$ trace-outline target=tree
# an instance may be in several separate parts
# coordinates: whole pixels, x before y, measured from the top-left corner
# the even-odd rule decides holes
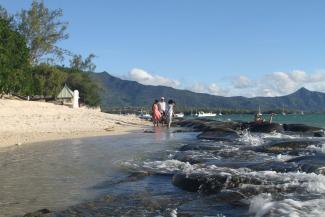
[[[85,71],[94,72],[96,68],[96,66],[92,61],[96,56],[93,54],[89,54],[87,58],[84,60],[83,60],[81,55],[74,55],[70,61],[70,66],[71,68],[76,70]]]
[[[9,15],[9,14],[5,8],[3,8],[0,4],[0,18],[6,20],[10,22],[13,21],[13,16]]]
[[[90,74],[86,72],[82,72],[75,70],[70,69],[68,75],[66,82],[72,89],[76,89],[79,90],[80,98],[81,102],[83,102],[89,106],[94,107],[99,105],[100,103],[99,88],[97,84],[90,79],[89,75]]]
[[[41,60],[49,61],[53,61],[53,57],[63,60],[63,54],[68,51],[63,49],[56,46],[57,42],[68,38],[68,34],[66,32],[67,26],[67,22],[63,22],[59,20],[63,15],[62,9],[51,10],[45,7],[43,1],[33,0],[32,4],[30,9],[26,10],[22,10],[18,15],[18,28],[21,34],[24,35],[27,40],[27,44],[30,50],[30,63],[34,65],[44,61]]]
[[[29,91],[27,87],[29,87],[28,82],[30,82],[31,77],[28,69],[29,65],[29,51],[27,47],[25,38],[20,34],[16,31],[13,28],[10,24],[10,21],[0,18],[0,94],[5,93],[12,93],[23,94]]]
[[[34,67],[33,67],[32,71],[32,75],[34,83],[35,93],[45,97],[54,97],[59,93],[63,86],[67,78],[67,73],[64,72],[52,66],[45,64],[41,64]]]

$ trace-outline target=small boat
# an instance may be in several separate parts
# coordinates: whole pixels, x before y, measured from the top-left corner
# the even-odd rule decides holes
[[[210,112],[206,113],[202,111],[199,112],[194,116],[199,117],[215,117],[216,115],[216,113],[214,113]]]
[[[302,110],[300,114],[303,115],[304,115],[304,112]]]
[[[150,114],[146,113],[144,114],[140,114],[138,117],[142,119],[149,120],[152,118]]]
[[[218,115],[220,116],[224,115],[220,112],[222,111],[220,109]]]
[[[258,115],[261,116],[262,116],[261,110],[259,105],[258,111]]]
[[[285,116],[286,114],[284,110],[284,104],[282,110],[282,115]]]
[[[176,117],[180,118],[184,117],[184,113],[176,113],[175,116]]]

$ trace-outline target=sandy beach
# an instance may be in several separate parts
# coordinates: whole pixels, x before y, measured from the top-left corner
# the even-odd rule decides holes
[[[97,136],[103,135],[127,133],[133,130],[139,130],[150,124],[148,122],[140,119],[134,115],[119,115],[103,113],[98,110],[85,108],[73,109],[66,106],[56,105],[50,103],[13,100],[3,99],[5,100],[0,100],[0,118],[1,122],[0,129],[0,148],[15,145],[23,145],[29,143],[52,140],[71,138]]]

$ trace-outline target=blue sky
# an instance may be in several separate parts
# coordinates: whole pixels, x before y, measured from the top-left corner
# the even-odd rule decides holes
[[[92,52],[98,56],[95,60],[97,67],[96,71],[106,71],[114,75],[144,83],[156,85],[160,84],[219,95],[242,95],[246,96],[267,95],[271,96],[288,94],[302,86],[319,91],[325,91],[325,14],[325,1],[262,0],[162,0],[158,1],[146,0],[91,0],[69,0],[43,0],[49,8],[62,8],[64,12],[63,20],[70,22],[68,29],[71,38],[59,44],[63,47],[73,52],[85,56]],[[0,0],[0,4],[11,13],[15,13],[23,8],[28,8],[31,0]]]

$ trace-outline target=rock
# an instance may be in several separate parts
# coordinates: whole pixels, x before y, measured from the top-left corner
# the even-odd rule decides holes
[[[201,174],[191,174],[188,176],[185,174],[175,174],[173,177],[172,182],[174,185],[184,190],[192,192],[197,192],[199,191],[203,193],[214,193],[219,192],[222,188],[227,179],[227,176],[223,176],[219,175],[219,176],[215,175],[213,179],[208,177]]]
[[[315,127],[309,126],[302,124],[283,124],[283,127],[285,131],[300,132],[311,132],[323,130],[322,128]]]
[[[39,217],[48,216],[52,216],[50,215],[45,215],[47,214],[51,214],[52,212],[50,210],[46,209],[42,209],[40,210],[39,210],[35,212],[25,214],[23,217]]]
[[[325,137],[325,135],[324,131],[317,131],[319,132],[314,132],[314,135],[312,136],[317,137]]]
[[[291,160],[285,161],[290,163],[292,162],[298,165],[299,170],[303,172],[310,173],[322,174],[325,175],[325,154],[321,154],[319,153],[313,156],[302,156],[290,159]]]
[[[235,130],[241,130],[242,128],[242,123],[236,122],[225,122],[207,119],[192,119],[190,120],[185,120],[177,122],[177,125],[183,127],[190,127],[195,129],[198,131],[212,131],[216,130],[220,128],[225,128]]]
[[[220,144],[216,143],[200,143],[196,144],[190,144],[182,146],[179,150],[181,151],[198,150],[198,151],[200,150],[204,151],[205,149],[206,151],[213,150],[220,150],[221,148]]]
[[[297,141],[291,140],[293,141],[286,141],[272,144],[264,147],[264,151],[274,153],[281,153],[287,151],[298,150],[303,151],[309,146],[313,145],[318,146],[321,144],[319,141],[305,140],[295,140]]]
[[[199,140],[200,139],[203,139],[219,141],[232,141],[238,138],[239,138],[239,136],[236,131],[235,131],[231,129],[223,128],[219,128],[212,131],[206,131],[198,135]]]
[[[257,171],[274,171],[283,173],[288,172],[295,172],[299,170],[298,166],[292,163],[283,162],[279,161],[266,161],[268,162],[257,163],[255,164],[247,165],[247,168]]]
[[[230,189],[238,187],[242,184],[252,184],[259,185],[263,183],[261,181],[253,177],[249,177],[241,176],[236,174],[232,174],[228,176],[226,173],[220,173],[211,175],[203,174],[198,174],[194,173],[189,175],[183,174],[176,174],[173,176],[172,183],[176,186],[184,190],[192,192],[197,192],[209,194],[213,193],[217,193],[224,189]]]
[[[268,133],[275,132],[282,132],[283,130],[283,126],[277,123],[267,123],[269,122],[257,123],[253,122],[248,124],[249,130],[252,132]]]
[[[219,203],[233,203],[246,198],[243,194],[237,191],[227,190],[225,190],[215,195],[215,200]]]

